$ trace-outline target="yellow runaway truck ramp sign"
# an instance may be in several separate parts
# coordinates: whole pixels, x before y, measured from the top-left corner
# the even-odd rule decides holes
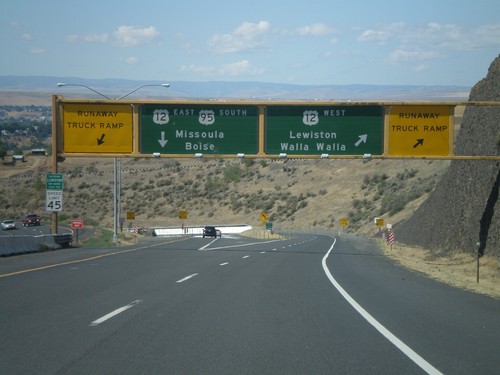
[[[131,104],[94,104],[82,103],[74,104],[64,103],[62,106],[63,124],[62,128],[63,132],[64,148],[64,153],[132,153],[133,149],[133,112]]]
[[[397,106],[392,106],[390,110],[389,123],[388,154],[394,156],[448,156],[453,150],[453,107],[445,105],[401,105]]]

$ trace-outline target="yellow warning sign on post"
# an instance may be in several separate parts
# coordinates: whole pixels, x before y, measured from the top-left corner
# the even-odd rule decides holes
[[[63,104],[63,122],[62,126],[63,136],[63,147],[65,153],[132,153],[133,149],[133,113],[132,106],[128,104],[118,104],[83,103],[79,104]]]
[[[402,105],[391,107],[389,119],[388,144],[388,154],[395,156],[448,156],[452,150],[453,142],[453,113],[454,107],[446,105],[439,106],[433,105]]]
[[[339,219],[339,222],[342,227],[345,227],[349,225],[349,219],[347,217],[343,217]]]

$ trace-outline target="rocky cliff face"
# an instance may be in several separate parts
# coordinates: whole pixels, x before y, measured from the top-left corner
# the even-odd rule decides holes
[[[500,255],[500,206],[499,197],[500,175],[500,161],[453,160],[449,169],[429,197],[409,219],[395,226],[394,231],[397,239],[401,242],[441,251],[462,250],[476,252],[478,243],[480,254],[488,253]],[[500,106],[467,106],[463,118],[462,126],[456,139],[455,155],[500,155]],[[500,55],[492,63],[486,77],[474,86],[468,101],[500,101]]]

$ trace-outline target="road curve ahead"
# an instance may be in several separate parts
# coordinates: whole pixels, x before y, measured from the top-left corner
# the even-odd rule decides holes
[[[199,237],[170,239],[152,237],[138,245],[117,249],[72,249],[0,259],[0,373],[73,374],[438,374],[495,374],[500,367],[500,325],[499,321],[500,301],[455,289],[428,279],[399,267],[383,256],[373,242],[358,237],[338,238],[310,234],[279,241],[247,239],[236,235],[213,239]]]

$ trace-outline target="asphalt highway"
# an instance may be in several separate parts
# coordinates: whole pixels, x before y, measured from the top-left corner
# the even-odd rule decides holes
[[[373,242],[360,238],[334,237],[309,234],[283,240],[256,240],[233,235],[215,239],[197,237],[183,238],[152,238],[133,246],[110,249],[79,248],[0,258],[0,373],[5,374],[426,374],[497,374],[500,366],[500,301],[450,287],[404,269],[383,256]]]

